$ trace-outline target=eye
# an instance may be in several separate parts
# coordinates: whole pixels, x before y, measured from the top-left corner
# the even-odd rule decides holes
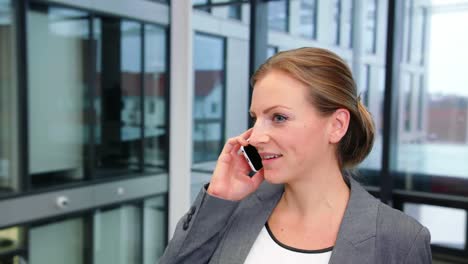
[[[274,114],[273,117],[273,121],[276,123],[283,123],[283,122],[287,121],[288,118],[286,116],[279,114]]]

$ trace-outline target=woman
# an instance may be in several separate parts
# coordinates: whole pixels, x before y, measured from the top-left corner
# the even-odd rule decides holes
[[[343,172],[364,160],[372,148],[374,136],[374,127],[370,114],[357,96],[356,87],[349,69],[343,60],[327,50],[315,48],[302,48],[279,53],[271,58],[259,68],[252,78],[253,92],[250,114],[255,121],[254,126],[241,135],[227,141],[220,155],[210,183],[200,193],[187,215],[180,221],[160,263],[218,263],[222,264],[247,263],[334,263],[431,263],[430,235],[427,229],[406,215],[383,204],[369,194],[354,180]],[[253,176],[249,177],[250,168],[239,152],[240,146],[254,145],[262,158],[263,168]]]

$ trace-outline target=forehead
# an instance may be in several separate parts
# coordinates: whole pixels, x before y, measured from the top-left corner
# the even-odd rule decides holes
[[[259,79],[256,83],[253,90],[252,99],[251,110],[255,111],[259,108],[264,108],[269,107],[272,105],[279,104],[290,107],[297,107],[302,106],[305,104],[310,104],[307,99],[308,95],[308,87],[304,84],[282,71],[272,70],[266,74],[263,78]]]

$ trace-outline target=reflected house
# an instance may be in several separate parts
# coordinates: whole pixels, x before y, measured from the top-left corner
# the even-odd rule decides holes
[[[222,106],[223,80],[224,70],[195,70],[195,78],[194,110],[193,114],[194,120],[194,131],[193,136],[194,146],[194,156],[195,162],[211,160],[215,160],[221,148],[220,142],[222,135],[222,126],[223,104]]]
[[[459,96],[431,96],[428,107],[428,140],[435,142],[466,144],[468,143],[468,98]]]

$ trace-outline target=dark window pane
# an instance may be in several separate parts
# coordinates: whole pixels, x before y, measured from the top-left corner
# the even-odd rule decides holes
[[[224,39],[212,36],[198,34],[195,36],[194,47],[195,87],[193,117],[194,115],[193,142],[193,162],[196,163],[207,161],[213,161],[217,159],[223,145],[224,113],[224,95],[225,85],[224,76],[225,72],[224,59]]]
[[[31,8],[28,12],[28,77],[29,143],[29,171],[33,188],[41,186],[48,186],[60,183],[80,181],[84,179],[86,135],[85,121],[86,117],[86,107],[88,98],[86,88],[89,37],[88,24],[88,14],[80,11],[31,4]]]
[[[15,153],[18,148],[17,113],[17,94],[15,60],[15,29],[13,11],[10,0],[0,0],[0,196],[5,193],[17,192],[19,188],[18,172],[16,170],[18,162]]]
[[[167,37],[165,29],[157,26],[147,25],[145,27],[145,91],[145,132],[144,156],[145,162],[145,171],[167,171],[168,163],[168,128],[167,124],[168,106],[168,90],[167,85],[168,81],[166,59],[167,61],[167,46],[166,48]]]
[[[277,1],[272,1],[268,2],[268,25],[269,29],[270,29],[283,32],[287,32],[288,30],[288,5],[289,1],[287,0],[281,0]]]
[[[142,121],[141,102],[142,77],[141,48],[141,24],[110,17],[103,17],[95,23],[98,30],[98,56],[96,101],[97,115],[97,126],[95,132],[96,157],[98,176],[111,176],[140,170],[141,130]]]

